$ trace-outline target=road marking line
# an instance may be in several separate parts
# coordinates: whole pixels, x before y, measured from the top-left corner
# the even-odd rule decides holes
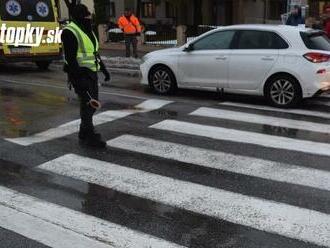
[[[330,247],[330,216],[326,214],[312,210],[306,209],[249,196],[188,182],[178,180],[110,163],[79,156],[71,153],[39,166],[38,168],[54,173],[110,188],[121,192],[169,205],[189,211],[257,229],[266,232],[278,234],[287,237],[308,242],[314,243],[318,245]]]
[[[15,138],[5,139],[8,141],[20,145],[24,146],[28,146],[34,144],[44,142],[63,137],[70,135],[79,131],[80,120],[75,120],[53,128],[49,129],[43,132],[32,135],[33,136]],[[127,116],[138,113],[143,113],[161,108],[166,105],[173,103],[165,100],[154,99],[150,99],[139,104],[135,106],[135,109],[119,110],[112,110],[103,112],[94,116],[94,124],[95,126],[103,124],[127,117]]]
[[[36,240],[51,247],[62,248],[66,247],[75,248],[105,248],[116,247],[120,248],[151,247],[169,248],[182,247],[173,243],[160,239],[150,235],[144,234],[110,222],[82,213],[32,197],[4,187],[0,186],[0,226],[18,233],[29,238]]]
[[[307,131],[326,133],[330,133],[330,128],[329,124],[321,124],[313,122],[295,120],[282,118],[263,115],[227,110],[210,108],[202,107],[191,113],[190,115],[197,116],[214,118],[230,120],[239,121],[258,124],[274,126],[296,129],[309,130]]]
[[[21,212],[14,209],[10,208],[0,205],[0,225],[1,227],[19,234],[25,237],[51,247],[56,248],[70,247],[75,248],[88,248],[92,247],[99,248],[107,248],[114,247],[89,238],[54,224],[35,217]]]
[[[314,117],[325,118],[330,119],[330,114],[325,112],[315,111],[311,110],[295,109],[282,109],[273,107],[258,105],[248,104],[242,103],[228,102],[224,102],[219,104],[223,106],[238,107],[247,108],[259,110],[263,110],[277,112],[281,113],[294,114],[310,116]]]
[[[183,122],[174,120],[166,120],[151,126],[151,128],[162,130],[171,131],[190,135],[194,135],[219,140],[223,140],[241,143],[257,145],[265,147],[280,149],[284,149],[294,151],[302,152],[312,154],[330,156],[330,144],[325,143],[321,143],[304,140],[299,140],[291,138],[277,136],[264,134],[253,132],[243,131],[219,127],[196,124],[187,122]]]
[[[245,175],[281,182],[316,188],[318,189],[330,191],[330,172],[302,167],[283,163],[243,156],[226,153],[205,149],[188,146],[170,142],[166,142],[158,140],[129,135],[124,135],[107,142],[110,147],[112,147],[162,158],[168,159],[215,169],[222,170]]]

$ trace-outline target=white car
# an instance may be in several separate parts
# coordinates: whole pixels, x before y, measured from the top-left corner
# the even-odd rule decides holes
[[[141,65],[142,79],[142,84],[149,85],[157,94],[166,94],[174,92],[178,88],[193,88],[211,90],[222,90],[226,92],[266,96],[271,104],[280,107],[290,107],[296,105],[301,99],[311,97],[330,90],[330,41],[323,32],[301,27],[266,25],[237,25],[218,28],[206,33],[194,40],[181,47],[161,50],[149,53],[144,57]]]

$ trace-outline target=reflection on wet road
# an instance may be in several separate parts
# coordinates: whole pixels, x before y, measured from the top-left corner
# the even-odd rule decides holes
[[[72,247],[73,242],[80,247],[169,247],[294,248],[330,247],[330,97],[322,97],[305,101],[298,109],[286,110],[270,108],[261,98],[233,95],[220,96],[215,93],[184,90],[174,96],[164,97],[154,95],[140,86],[138,80],[115,75],[110,88],[102,87],[101,99],[104,109],[97,113],[95,120],[98,130],[108,142],[107,150],[99,151],[79,146],[76,133],[79,125],[78,101],[67,89],[65,75],[59,71],[40,72],[30,65],[0,66],[0,243],[10,247]]]

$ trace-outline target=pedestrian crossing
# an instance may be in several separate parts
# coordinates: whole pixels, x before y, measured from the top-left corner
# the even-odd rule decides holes
[[[260,114],[254,114],[246,113],[242,112],[238,114],[237,111],[233,111],[220,109],[208,108],[203,107],[196,110],[190,115],[196,116],[221,119],[236,121],[245,122],[256,124],[273,126],[277,127],[281,127],[293,129],[298,129],[321,133],[330,134],[330,128],[328,124],[322,124],[299,120],[295,120],[276,117],[262,115]]]
[[[288,164],[255,158],[236,155],[199,148],[169,142],[129,135],[124,135],[108,142],[108,146],[116,148],[154,156],[200,166],[246,175],[263,178],[269,180],[301,185],[330,191],[330,172],[319,170],[306,168]],[[300,181],[296,181],[298,177]]]
[[[143,102],[137,105],[133,109],[115,110],[105,111],[94,116],[94,125],[96,126],[107,123],[138,113],[143,113],[155,110],[160,108],[171,103],[171,101],[161,100],[156,99],[152,99]],[[37,134],[32,136],[16,138],[11,139],[7,139],[7,141],[18,144],[24,146],[28,146],[33,144],[40,143],[63,137],[70,135],[79,131],[80,119],[70,122]]]
[[[275,183],[306,192],[306,201],[313,197],[310,193],[320,194],[324,197],[330,197],[330,170],[326,166],[320,167],[267,159],[257,153],[253,156],[218,150],[217,146],[213,148],[211,144],[229,142],[243,146],[253,146],[257,152],[261,148],[277,153],[281,151],[298,153],[311,158],[310,163],[319,157],[327,161],[330,156],[330,142],[309,140],[309,136],[296,138],[266,134],[259,130],[251,131],[237,128],[229,128],[217,120],[253,125],[263,125],[301,130],[309,134],[330,136],[330,114],[324,111],[316,111],[299,109],[291,110],[274,109],[270,107],[228,102],[210,107],[198,107],[184,114],[180,114],[181,118],[156,120],[147,126],[144,131],[130,130],[123,134],[108,140],[109,153],[125,154],[127,160],[112,161],[110,156],[93,158],[86,155],[71,153],[60,154],[49,161],[40,164],[34,169],[45,173],[95,185],[141,199],[180,209],[185,213],[192,213],[210,218],[216,221],[224,221],[265,233],[274,234],[280,237],[301,242],[309,247],[330,247],[330,213],[287,202],[272,200],[272,194],[266,199],[246,190],[241,192],[210,185],[206,182],[197,182],[188,178],[181,178],[151,170],[146,166],[133,167],[133,163],[143,163],[145,157],[152,161],[163,161],[159,167],[167,163],[183,171],[190,167],[204,168],[219,172],[227,172],[243,177],[263,180],[270,186]],[[5,187],[0,186],[0,226],[51,247],[199,247],[138,231],[106,220],[33,197]],[[61,138],[76,132],[77,120],[30,137],[7,140],[24,147]],[[167,106],[173,102],[160,100],[150,100],[136,106],[135,111],[128,110],[100,113],[96,124],[103,124],[138,113],[147,113]],[[183,145],[182,137],[191,140]],[[210,142],[207,149],[200,144]],[[304,117],[291,119],[292,114]],[[62,132],[68,126],[71,131]],[[45,236],[41,230],[49,230]],[[279,118],[273,113],[282,113]],[[237,244],[231,247],[243,247]]]
[[[250,110],[248,109],[256,110],[269,111],[273,113],[277,113],[292,114],[301,115],[305,116],[322,118],[326,119],[330,119],[330,113],[316,110],[295,109],[281,109],[273,107],[267,106],[258,105],[241,103],[233,102],[223,102],[218,105],[223,106],[234,107],[238,107],[244,110]]]
[[[175,248],[180,246],[151,236],[134,231],[116,224],[112,223],[53,204],[20,193],[0,186],[0,225],[9,230],[13,231],[51,247],[62,248],[70,247],[75,248],[85,248],[131,247],[148,247]]]

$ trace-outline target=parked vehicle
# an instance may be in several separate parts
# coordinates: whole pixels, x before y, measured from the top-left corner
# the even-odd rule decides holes
[[[157,94],[168,94],[173,92],[178,88],[193,88],[211,90],[218,90],[222,89],[226,92],[256,95],[264,95],[272,105],[279,107],[291,107],[297,104],[304,98],[312,97],[323,92],[330,90],[330,41],[323,32],[301,27],[266,25],[238,25],[219,28],[206,33],[194,40],[181,47],[156,51],[146,55],[141,66],[142,76],[142,84],[149,85]]]
[[[41,1],[33,0],[1,0],[0,5],[0,24],[5,24],[7,28],[14,27],[14,28],[21,27],[26,27],[28,23],[33,27],[44,27],[44,38],[48,30],[54,30],[61,25],[58,22],[57,10],[54,0],[39,0]],[[59,43],[53,43],[51,44],[43,43],[39,46],[32,47],[28,46],[15,46],[7,44],[0,44],[0,62],[35,62],[39,68],[43,70],[47,69],[52,61],[62,59],[61,46]]]

